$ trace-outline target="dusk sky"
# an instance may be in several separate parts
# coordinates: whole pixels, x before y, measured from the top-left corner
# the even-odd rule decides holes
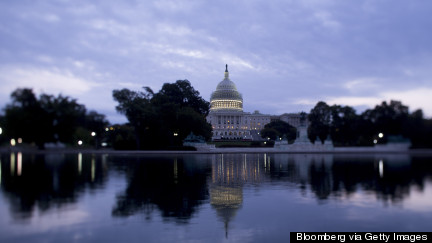
[[[309,111],[319,101],[336,104],[353,106],[359,113],[384,101],[399,100],[410,107],[410,112],[421,107],[428,118],[432,117],[432,1],[428,0],[297,0],[180,1],[175,0],[149,1],[73,0],[42,1],[32,0],[6,1],[0,1],[0,106],[2,110],[9,101],[11,92],[20,87],[34,88],[35,93],[62,94],[75,98],[89,109],[105,114],[111,123],[126,122],[125,117],[115,111],[116,102],[112,99],[112,90],[126,88],[139,91],[145,85],[159,92],[161,84],[187,78],[203,98],[209,101],[211,93],[224,76],[225,64],[228,64],[231,80],[235,82],[244,100],[244,111],[252,112],[256,110],[266,114],[277,114]]]

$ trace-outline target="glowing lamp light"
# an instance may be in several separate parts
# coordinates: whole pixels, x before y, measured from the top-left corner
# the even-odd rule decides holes
[[[105,131],[108,132],[109,130],[108,126],[106,129],[105,127]]]
[[[383,138],[384,134],[382,133],[380,133],[378,134],[379,138]]]
[[[20,144],[23,142],[22,139],[23,138],[18,138],[17,142]]]
[[[96,133],[95,132],[91,132],[91,136],[94,136],[92,137],[96,136]]]
[[[2,133],[2,128],[0,126],[0,136]]]
[[[82,140],[79,140],[78,143],[79,147],[80,146],[83,144]]]
[[[373,142],[375,144],[377,144],[377,139],[374,139]]]
[[[10,142],[11,146],[15,146],[16,144],[16,140],[15,139],[11,139]]]

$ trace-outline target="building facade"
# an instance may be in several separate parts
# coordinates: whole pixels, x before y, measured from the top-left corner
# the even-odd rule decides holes
[[[281,120],[286,122],[293,126],[298,127],[300,124],[301,113],[290,114],[286,113],[279,116],[275,115],[261,114],[258,110],[252,113],[243,111],[243,98],[241,94],[237,89],[236,85],[229,77],[228,68],[226,64],[226,69],[224,74],[224,78],[217,86],[215,91],[211,95],[210,101],[211,105],[210,111],[206,121],[212,125],[213,131],[212,140],[261,140],[259,133],[264,127],[267,124],[275,120]]]

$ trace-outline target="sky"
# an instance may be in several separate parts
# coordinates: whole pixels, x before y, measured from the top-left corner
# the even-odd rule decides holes
[[[91,110],[105,114],[111,123],[123,123],[127,120],[115,110],[116,103],[112,97],[112,90],[126,88],[138,91],[147,85],[157,92],[163,84],[187,79],[206,101],[224,76],[225,64],[228,64],[231,79],[243,95],[244,111],[252,112],[257,110],[265,114],[295,113],[312,109],[319,100],[331,105],[336,104],[353,106],[359,113],[384,101],[398,100],[409,106],[410,110],[422,109],[426,117],[432,118],[432,1],[424,0],[226,0],[211,1],[199,0],[122,1],[104,0],[20,0],[14,1],[2,0],[0,4],[0,103],[1,113],[10,100],[10,95],[16,88],[32,88],[36,94],[68,95]]]

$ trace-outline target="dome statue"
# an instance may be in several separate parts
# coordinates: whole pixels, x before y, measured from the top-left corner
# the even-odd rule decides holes
[[[213,92],[210,99],[211,105],[210,111],[214,112],[221,111],[236,111],[243,112],[243,102],[242,95],[238,92],[235,84],[229,78],[229,74],[228,69],[226,64],[225,76],[223,80],[217,85],[216,91]]]

